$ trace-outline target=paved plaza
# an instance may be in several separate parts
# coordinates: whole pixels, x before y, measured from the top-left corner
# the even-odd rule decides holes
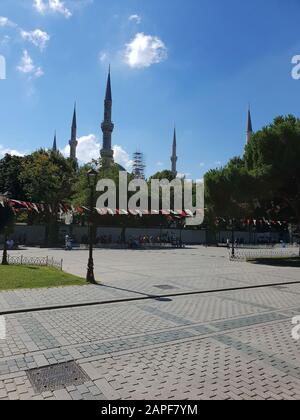
[[[0,293],[0,312],[5,315],[7,326],[7,339],[0,341],[0,399],[99,399],[148,399],[300,399],[300,342],[292,338],[292,319],[300,314],[300,282],[299,269],[265,266],[229,261],[227,249],[192,247],[188,249],[141,251],[113,250],[95,250],[95,273],[99,285],[76,286],[63,288],[9,291]],[[52,389],[38,390],[32,380],[31,370],[73,361],[80,367],[84,377],[80,383],[73,382]],[[88,253],[84,251],[74,251],[27,249],[23,255],[47,256],[64,259],[64,270],[84,277]]]

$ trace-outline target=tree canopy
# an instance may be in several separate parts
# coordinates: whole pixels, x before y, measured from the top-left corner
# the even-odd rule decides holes
[[[291,115],[286,117],[277,117],[272,124],[253,135],[251,142],[247,145],[244,158],[246,168],[259,182],[258,199],[262,201],[268,200],[269,211],[274,211],[275,208],[280,209],[280,213],[287,217],[292,218],[300,224],[300,120]]]
[[[22,157],[14,156],[7,154],[0,161],[0,193],[9,193],[14,199],[23,200],[25,199],[25,193],[19,176],[21,172],[23,159]]]
[[[255,133],[246,147],[243,158],[233,158],[225,167],[208,172],[205,177],[206,189],[206,204],[208,208],[208,213],[213,217],[235,218],[242,217],[249,217],[284,218],[291,222],[300,223],[300,120],[292,116],[277,117],[272,124]]]
[[[7,206],[3,207],[0,204],[0,234],[4,234],[4,233],[8,234],[12,232],[13,231],[14,223],[15,219],[14,214],[11,208]]]
[[[28,199],[37,202],[41,202],[48,203],[55,206],[60,202],[66,202],[70,200],[76,173],[74,165],[70,159],[66,159],[58,152],[39,150],[24,158],[22,162],[21,169],[19,176],[20,181]]]
[[[223,167],[209,171],[205,176],[205,190],[206,220],[210,225],[214,224],[216,218],[223,218],[229,220],[245,218],[257,218],[261,217],[281,219],[300,225],[300,120],[291,115],[285,117],[279,116],[270,124],[254,134],[245,149],[243,156],[233,158]],[[114,180],[118,190],[119,180],[119,171],[123,169],[117,164],[107,169],[101,168],[100,161],[95,161],[79,168],[72,160],[66,158],[59,152],[39,150],[27,156],[21,157],[7,155],[0,159],[0,193],[9,192],[13,199],[51,204],[54,209],[60,201],[79,206],[89,206],[89,189],[87,179],[87,172],[92,167],[97,168],[100,179],[106,178]],[[148,179],[149,183],[152,178],[160,180],[165,179],[171,181],[175,178],[171,171],[166,170],[157,173]],[[38,216],[34,214],[28,217],[33,217],[35,221],[57,224],[57,219],[55,215]],[[133,179],[133,175],[128,173],[128,183]],[[5,219],[2,214],[2,224]]]

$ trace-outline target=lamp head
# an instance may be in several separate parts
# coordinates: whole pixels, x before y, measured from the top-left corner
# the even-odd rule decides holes
[[[97,180],[98,174],[97,170],[91,169],[87,172],[88,183],[89,187],[96,187]]]

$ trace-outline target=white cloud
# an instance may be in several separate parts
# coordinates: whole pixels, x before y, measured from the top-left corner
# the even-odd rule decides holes
[[[44,14],[46,12],[47,6],[44,2],[44,0],[34,0],[33,2],[33,6],[39,13]]]
[[[15,23],[11,21],[6,17],[4,17],[0,16],[0,27],[15,27],[16,25]]]
[[[108,53],[105,51],[101,51],[99,55],[99,58],[100,62],[104,63],[107,62],[108,58]]]
[[[87,163],[93,160],[98,160],[100,156],[100,151],[102,146],[94,133],[89,135],[81,137],[77,139],[78,143],[77,150],[77,156],[80,163]],[[132,162],[130,159],[129,154],[120,146],[116,145],[113,147],[114,153],[114,158],[115,162],[119,164],[129,171],[132,167]],[[70,152],[70,146],[68,145],[62,150],[63,156],[69,156]]]
[[[19,66],[17,66],[17,70],[21,73],[25,74],[31,78],[38,78],[44,75],[44,73],[41,67],[39,67],[35,66],[32,59],[29,54],[27,50],[23,50],[23,55],[20,62]]]
[[[25,155],[26,154],[19,151],[13,149],[5,148],[4,146],[0,145],[0,158],[4,157],[7,154],[14,156],[18,156],[21,157]]]
[[[206,166],[207,165],[203,162],[201,162],[199,166],[202,168]]]
[[[63,2],[60,0],[49,0],[49,7],[51,11],[59,13],[63,15],[67,18],[69,18],[73,15],[72,14],[69,9],[65,7],[64,2]]]
[[[164,163],[160,161],[159,161],[155,164],[159,167],[163,167],[164,165]]]
[[[50,37],[48,33],[38,29],[35,30],[30,32],[27,32],[23,30],[21,30],[21,37],[25,40],[30,42],[41,50],[45,49],[50,39]]]
[[[34,8],[41,14],[53,13],[57,13],[61,14],[66,18],[70,18],[72,15],[71,11],[66,7],[64,2],[61,0],[34,0],[33,3]]]
[[[129,16],[129,21],[134,21],[138,24],[140,24],[142,21],[141,15],[140,17],[138,14],[131,14],[133,15]]]
[[[182,179],[188,179],[190,178],[192,174],[190,173],[178,173],[177,176],[177,178]]]
[[[196,179],[196,183],[199,183],[204,184],[205,181],[204,178],[200,178],[202,179]]]
[[[11,40],[10,36],[6,35],[4,35],[3,38],[0,39],[0,45],[3,46],[7,46],[5,45],[9,44],[10,40]]]
[[[126,45],[125,58],[125,62],[132,68],[145,68],[155,64],[159,63],[167,58],[167,48],[162,40],[155,36],[146,35],[143,33],[137,33],[134,38],[130,43]]]
[[[113,147],[114,153],[114,158],[115,162],[119,164],[125,168],[126,170],[131,171],[132,169],[133,161],[130,159],[129,154],[120,146],[116,145]]]
[[[28,41],[42,50],[46,47],[50,39],[50,35],[46,32],[42,31],[41,29],[37,29],[32,31],[26,31],[19,27],[19,25],[15,23],[10,21],[8,18],[4,17],[0,17],[0,27],[9,27],[14,28],[19,31],[20,35],[23,40]],[[6,44],[9,38],[6,34],[5,39],[6,37]]]
[[[77,150],[77,154],[78,160],[82,163],[86,163],[90,162],[94,159],[99,159],[101,145],[94,134],[90,134],[86,136],[83,136],[77,139],[78,143]],[[70,152],[70,147],[68,144],[62,151],[62,152],[65,156],[69,156]]]

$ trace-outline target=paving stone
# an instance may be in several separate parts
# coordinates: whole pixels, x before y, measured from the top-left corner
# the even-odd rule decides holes
[[[137,302],[7,315],[8,339],[0,344],[0,399],[116,399],[216,399],[300,399],[300,343],[291,338],[291,318],[299,314],[300,284],[279,289],[274,287],[203,294],[192,296],[175,297],[167,301],[149,300]],[[0,292],[0,308],[15,309],[97,301],[156,294],[160,293],[156,285],[170,285],[177,291],[201,291],[299,280],[298,270],[285,268],[281,270],[243,263],[237,264],[228,262],[222,249],[207,249],[195,247],[194,250],[175,250],[170,252],[135,253],[138,263],[133,264],[132,253],[123,251],[107,252],[99,265],[95,267],[96,271],[105,266],[111,287],[90,286],[7,292]],[[29,369],[75,359],[91,379],[82,386],[71,386],[53,393],[35,395],[24,373]],[[78,270],[81,251],[67,255],[66,266]],[[118,270],[107,267],[118,258]],[[182,266],[186,276],[182,280]],[[147,266],[151,275],[145,275]]]

